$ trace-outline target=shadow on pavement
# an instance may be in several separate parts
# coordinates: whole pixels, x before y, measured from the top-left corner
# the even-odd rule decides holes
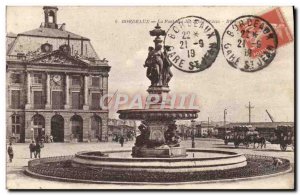
[[[246,149],[244,148],[239,148],[241,147],[237,148],[233,147],[235,146],[229,147],[231,146],[224,146],[222,147],[215,147],[217,148],[230,149]]]
[[[220,144],[217,143],[215,144],[211,144],[214,145],[226,145],[223,143],[218,143]]]
[[[291,150],[283,151],[279,149],[254,149],[254,151],[258,151],[269,152],[294,152]]]

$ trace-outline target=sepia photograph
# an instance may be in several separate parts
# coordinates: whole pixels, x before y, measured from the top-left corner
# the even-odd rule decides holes
[[[5,116],[6,176],[6,189],[14,190],[154,190],[296,190],[296,184],[296,135],[295,131],[296,101],[295,29],[295,8],[291,6],[79,6],[53,5],[23,6],[7,5],[5,17],[6,62],[5,81]]]

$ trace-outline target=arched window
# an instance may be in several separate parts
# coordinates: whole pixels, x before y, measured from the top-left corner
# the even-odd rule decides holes
[[[70,139],[71,137],[71,140],[75,139],[79,142],[82,142],[83,140],[83,121],[82,117],[78,116],[80,115],[75,115],[73,116],[72,116],[70,120],[71,120],[71,131],[72,133]]]
[[[20,134],[20,130],[21,126],[20,117],[19,115],[12,115],[11,120],[12,118],[12,134]]]

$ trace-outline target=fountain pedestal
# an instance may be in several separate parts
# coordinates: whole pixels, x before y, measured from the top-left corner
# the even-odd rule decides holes
[[[154,158],[152,157],[165,158],[179,157],[183,157],[187,156],[185,148],[179,147],[179,144],[177,144],[177,148],[167,143],[166,137],[165,139],[166,132],[170,127],[171,124],[172,126],[175,122],[172,120],[166,120],[168,119],[161,120],[162,118],[156,116],[161,115],[160,113],[156,113],[152,115],[157,117],[157,120],[147,120],[143,123],[147,124],[147,128],[149,137],[148,138],[144,145],[138,146],[137,145],[132,148],[132,156],[135,157],[149,157]]]
[[[167,158],[186,157],[186,149],[181,147],[179,143],[171,139],[175,137],[176,131],[176,120],[188,120],[195,119],[199,116],[196,114],[200,111],[196,109],[174,109],[170,107],[170,101],[164,97],[168,92],[168,87],[149,87],[148,92],[150,93],[148,97],[146,102],[145,109],[135,109],[119,110],[119,118],[125,120],[138,120],[142,121],[142,125],[138,126],[142,134],[137,137],[135,145],[132,149],[132,157],[153,158]],[[157,97],[153,96],[154,93]],[[161,91],[158,89],[162,89]]]

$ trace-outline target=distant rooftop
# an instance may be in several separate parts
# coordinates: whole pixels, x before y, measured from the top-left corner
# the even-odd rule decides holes
[[[65,39],[69,37],[71,39],[76,39],[81,40],[79,39],[89,40],[88,38],[84,37],[81,36],[68,31],[54,28],[49,28],[41,27],[36,29],[35,29],[18,34],[20,35],[27,36],[44,37],[59,38],[63,38]]]
[[[42,22],[38,28],[21,33],[17,34],[11,33],[7,33],[7,39],[6,43],[7,47],[7,60],[20,60],[19,56],[23,56],[22,60],[30,60],[40,56],[42,54],[41,46],[45,44],[49,44],[52,51],[58,50],[61,45],[68,45],[70,48],[70,55],[80,59],[89,61],[89,63],[97,65],[107,65],[107,61],[105,58],[101,59],[98,56],[91,43],[89,38],[70,32],[65,29],[66,25],[65,23],[61,24],[57,24],[57,16],[58,8],[55,6],[43,6],[44,16],[44,22]]]
[[[294,122],[251,122],[251,124],[253,127],[266,128],[276,128],[278,126],[286,125],[290,126],[294,126]],[[234,122],[236,123],[232,123],[226,124],[226,128],[233,128],[235,126],[245,126],[250,124],[247,122]],[[224,126],[218,126],[220,127],[216,127],[219,128],[224,128]]]

